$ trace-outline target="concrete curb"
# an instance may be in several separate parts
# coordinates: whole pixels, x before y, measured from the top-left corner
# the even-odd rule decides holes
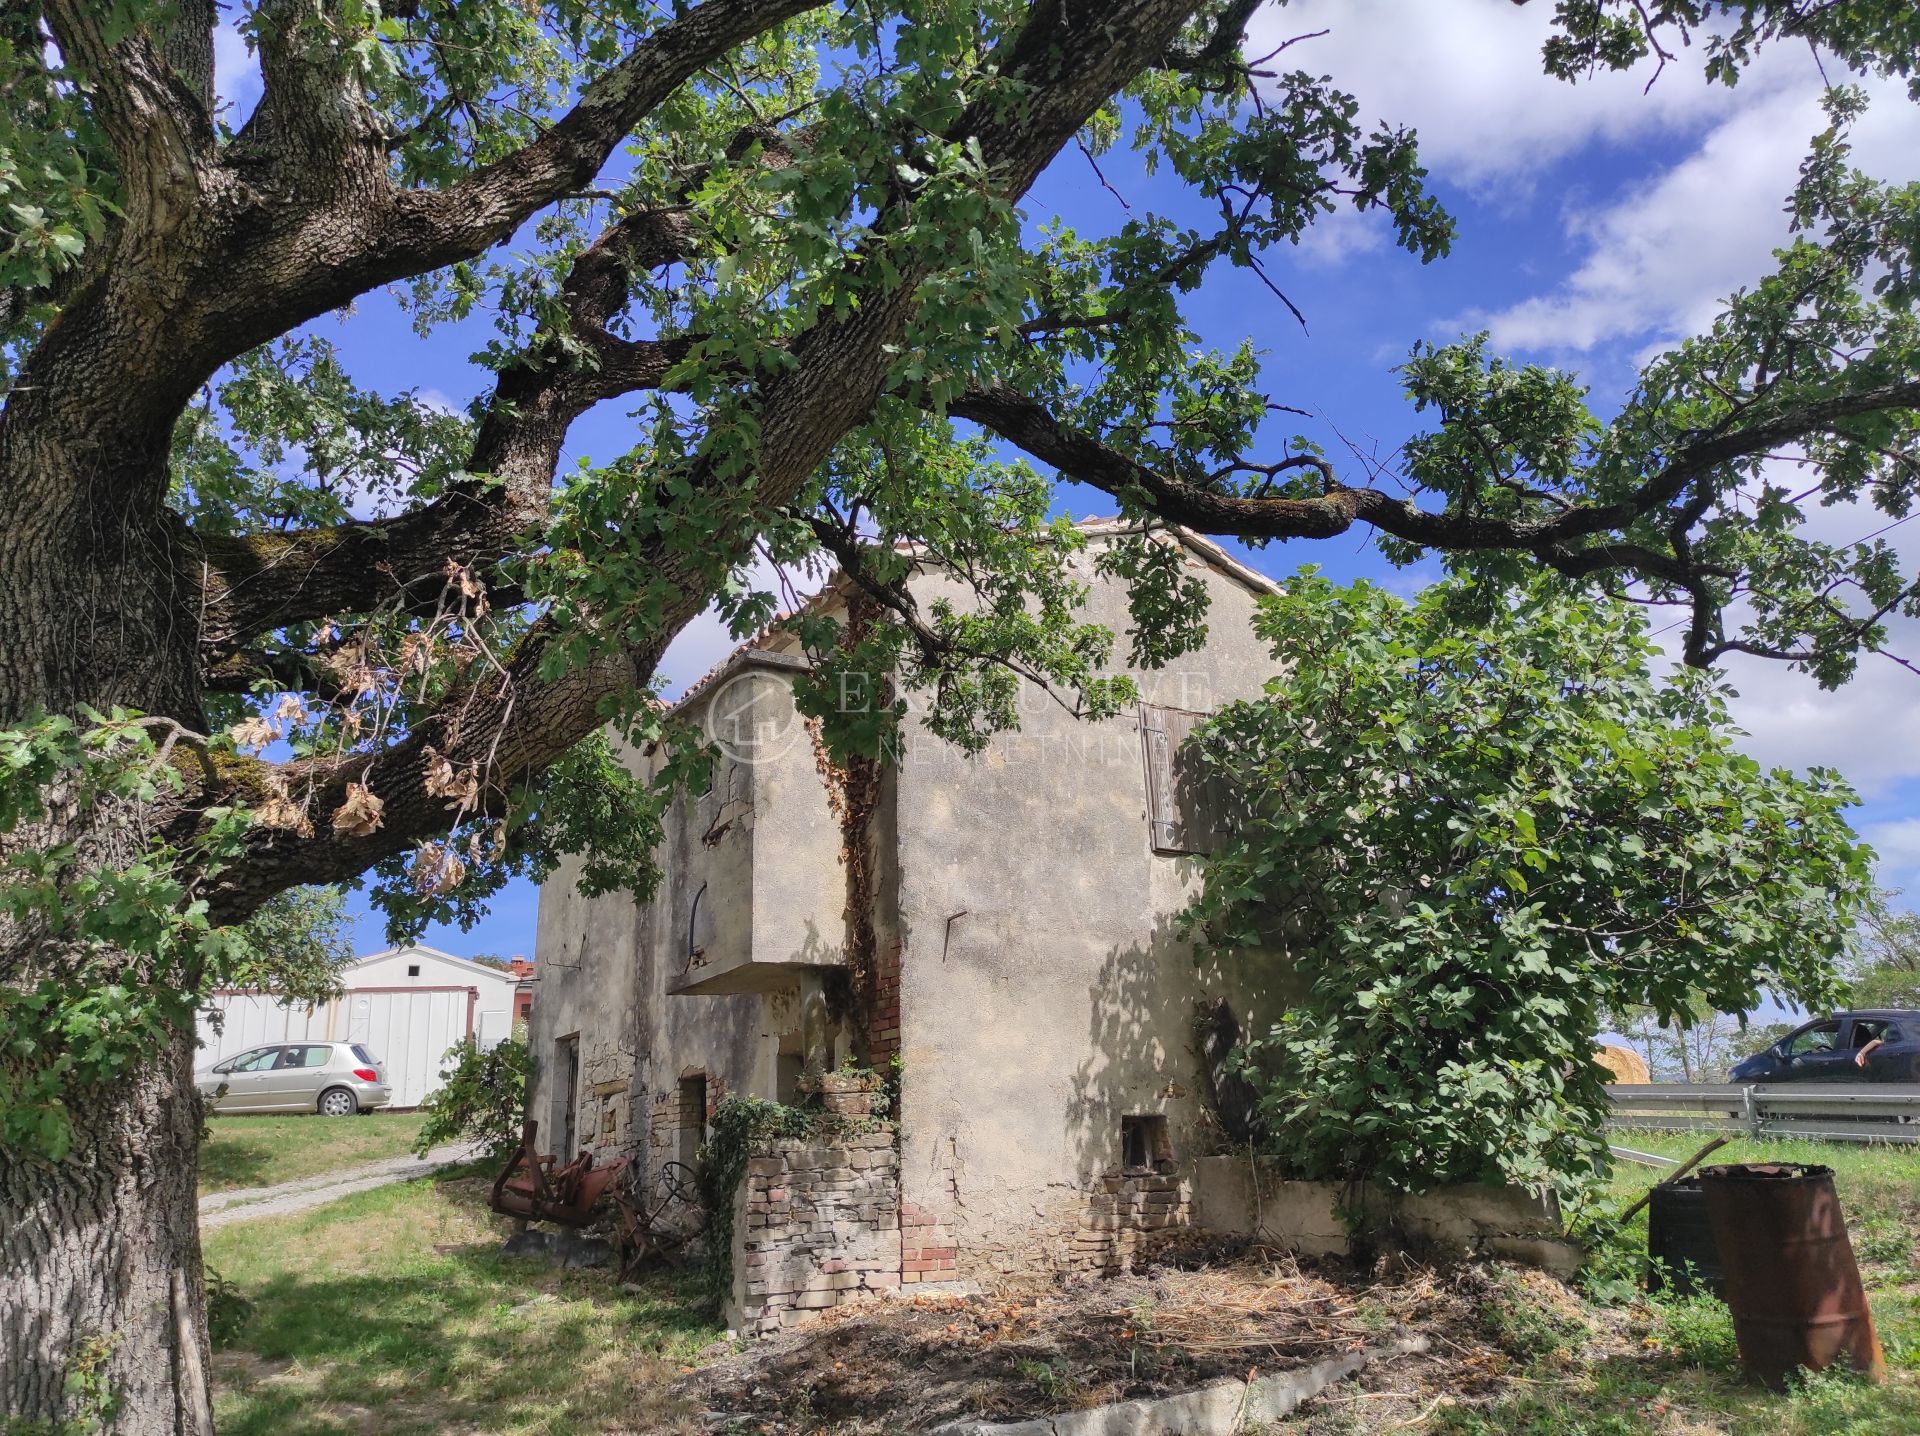
[[[969,1420],[937,1426],[928,1436],[1228,1436],[1251,1425],[1280,1419],[1314,1396],[1380,1358],[1426,1352],[1431,1344],[1425,1336],[1411,1336],[1388,1344],[1328,1359],[1304,1368],[1255,1379],[1252,1383],[1230,1378],[1190,1392],[1162,1398],[1136,1400],[1014,1423],[990,1423]]]

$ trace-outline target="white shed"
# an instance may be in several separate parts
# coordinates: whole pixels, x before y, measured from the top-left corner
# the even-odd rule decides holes
[[[486,1049],[510,1035],[519,976],[424,946],[410,944],[361,958],[343,968],[344,996],[316,1007],[283,1003],[257,993],[230,991],[216,994],[209,1006],[225,1014],[218,1033],[206,1010],[199,1016],[200,1066],[265,1043],[314,1039],[355,1041],[364,1044],[385,1067],[395,1108],[418,1107],[437,1087],[444,1054],[465,1036],[473,1034]]]

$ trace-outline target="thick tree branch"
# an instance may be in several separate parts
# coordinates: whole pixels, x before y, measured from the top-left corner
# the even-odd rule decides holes
[[[587,185],[623,138],[692,75],[733,48],[789,18],[822,5],[827,0],[707,0],[658,27],[623,60],[588,85],[573,108],[530,144],[446,190],[405,192],[395,196],[395,218],[384,236],[380,266],[395,275],[417,272],[471,256],[500,241],[538,210]]]
[[[1920,410],[1920,378],[1872,387],[1791,407],[1773,417],[1707,434],[1679,448],[1665,467],[1648,478],[1629,498],[1617,504],[1577,506],[1549,521],[1550,537],[1557,539],[1575,538],[1623,526],[1672,502],[1696,479],[1717,466],[1769,453],[1779,447],[1828,430],[1847,419],[1891,411]]]
[[[46,0],[43,13],[65,59],[89,77],[91,110],[115,151],[129,207],[150,221],[158,217],[150,212],[188,204],[198,188],[198,169],[210,160],[214,139],[211,111],[213,5],[210,0],[180,0],[165,20],[167,31],[157,39],[138,24],[109,44],[101,6],[74,0]]]
[[[1691,589],[1702,575],[1676,558],[1638,544],[1619,542],[1571,548],[1555,526],[1559,519],[1518,521],[1420,508],[1409,500],[1374,489],[1342,486],[1324,462],[1309,463],[1321,472],[1326,491],[1313,498],[1249,497],[1197,488],[1166,476],[1064,424],[1038,401],[1003,386],[967,394],[950,406],[952,415],[976,422],[1073,478],[1200,532],[1256,539],[1329,538],[1365,522],[1406,541],[1451,551],[1506,549],[1530,553],[1573,577],[1622,568]]]
[[[357,754],[279,765],[256,759],[222,760],[217,792],[200,795],[259,807],[281,797],[305,810],[312,833],[255,825],[246,858],[226,868],[207,895],[216,921],[239,921],[275,893],[293,885],[342,881],[448,828],[447,800],[427,790],[432,759],[427,750],[459,767],[473,763],[483,778],[476,814],[486,817],[502,813],[511,788],[538,775],[604,721],[604,705],[634,688],[657,662],[666,639],[633,652],[609,652],[547,680],[539,672],[554,631],[544,623],[533,628],[504,666],[446,701],[440,710],[376,755]],[[349,783],[362,785],[382,804],[379,827],[363,832],[333,828],[333,816],[347,799]]]
[[[1788,414],[1686,444],[1627,501],[1606,505],[1574,504],[1546,518],[1505,520],[1477,513],[1423,509],[1402,496],[1340,484],[1325,463],[1313,462],[1323,475],[1324,493],[1312,498],[1251,497],[1202,489],[1165,476],[1061,422],[1040,402],[1004,386],[967,393],[950,407],[951,414],[980,424],[1072,477],[1202,532],[1260,539],[1335,537],[1360,521],[1409,542],[1450,551],[1506,549],[1533,554],[1571,577],[1622,569],[1699,594],[1702,580],[1728,577],[1722,570],[1697,564],[1683,546],[1668,553],[1626,540],[1575,546],[1581,540],[1621,531],[1672,503],[1692,482],[1719,465],[1760,454],[1854,416],[1920,406],[1920,381],[1883,386],[1806,405]],[[1705,509],[1697,500],[1688,509],[1695,520]]]
[[[264,686],[273,689],[313,694],[327,698],[343,696],[344,690],[337,676],[310,655],[290,649],[235,649],[210,663],[204,675],[204,687],[208,692],[248,693]]]
[[[523,548],[544,517],[560,449],[571,421],[598,402],[659,386],[692,349],[692,337],[630,341],[608,332],[607,325],[627,307],[636,274],[689,258],[697,233],[691,212],[680,204],[638,210],[614,222],[574,261],[560,288],[570,328],[564,335],[544,330],[534,338],[523,363],[500,374],[467,468],[491,482],[462,482],[424,508],[387,519],[288,533],[208,538],[201,542],[207,605],[202,640],[212,653],[280,626],[395,602],[412,607],[436,594],[446,559],[483,568]],[[750,125],[728,147],[734,157],[758,143],[769,162],[786,162],[806,137]],[[678,186],[682,195],[691,195],[708,171],[702,166]]]
[[[222,916],[240,915],[285,886],[345,877],[446,828],[445,804],[424,793],[425,747],[459,762],[476,761],[490,777],[505,781],[537,772],[604,721],[604,704],[649,677],[669,640],[709,599],[706,583],[687,568],[688,560],[662,549],[652,557],[678,592],[646,639],[549,680],[540,676],[541,659],[555,635],[546,620],[536,626],[502,670],[488,675],[378,756],[342,759],[307,770],[270,772],[263,766],[253,780],[264,795],[282,789],[304,791],[317,825],[313,837],[261,828],[257,852],[231,869],[213,903]],[[1054,0],[1040,5],[1004,57],[1001,73],[1025,99],[1021,104],[985,100],[963,114],[950,137],[976,138],[1006,198],[1016,201],[1098,105],[1163,50],[1192,6],[1184,0],[1127,0],[1099,11]],[[752,487],[752,503],[771,509],[787,503],[846,432],[871,412],[913,310],[917,274],[794,343],[794,367],[769,386],[761,405],[762,441]],[[336,834],[318,821],[342,802],[349,781],[363,783],[386,804],[379,830],[360,836]],[[702,472],[696,483],[721,481]]]

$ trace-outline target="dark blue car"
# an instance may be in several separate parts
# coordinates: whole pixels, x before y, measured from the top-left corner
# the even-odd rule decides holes
[[[1804,1025],[1766,1049],[1733,1065],[1729,1075],[1734,1082],[1920,1082],[1920,1010],[1875,1009],[1840,1013]]]

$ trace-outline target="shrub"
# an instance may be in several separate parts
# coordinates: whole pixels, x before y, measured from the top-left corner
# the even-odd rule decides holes
[[[484,1052],[470,1035],[446,1052],[440,1087],[423,1106],[428,1117],[413,1147],[421,1156],[435,1146],[459,1140],[483,1148],[490,1158],[501,1159],[519,1146],[526,1105],[526,1088],[532,1065],[530,1051],[522,1040],[511,1038]]]
[[[1768,990],[1817,1008],[1832,995],[1851,922],[1870,892],[1868,854],[1844,819],[1856,798],[1835,773],[1766,771],[1737,749],[1722,690],[1697,673],[1655,682],[1647,623],[1627,605],[1573,597],[1549,582],[1495,603],[1456,580],[1430,586],[1411,605],[1369,584],[1339,588],[1307,570],[1262,604],[1255,628],[1283,666],[1259,700],[1228,704],[1200,730],[1200,754],[1244,796],[1186,919],[1210,959],[1283,965],[1302,985],[1300,999],[1243,1048],[1276,1152],[1304,1179],[1370,1179],[1401,1190],[1480,1181],[1576,1194],[1607,1166],[1605,1074],[1590,1059],[1602,1013],[1645,1005],[1665,1024],[1700,1010],[1753,1011]]]

